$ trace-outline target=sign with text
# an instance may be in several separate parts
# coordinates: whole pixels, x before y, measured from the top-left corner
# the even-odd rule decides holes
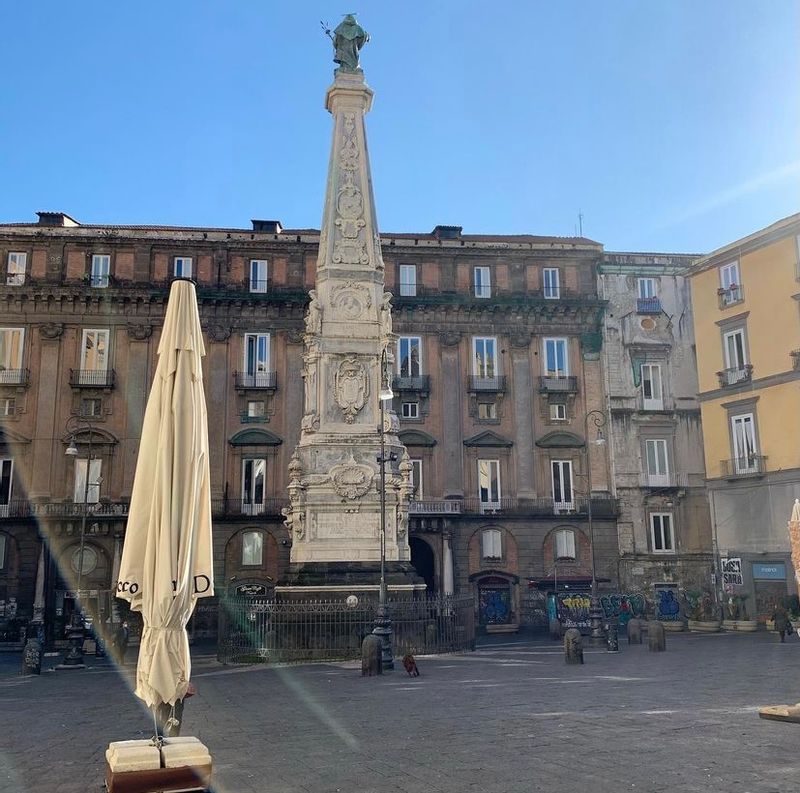
[[[757,580],[786,580],[786,572],[785,563],[753,563],[752,568],[753,578]]]
[[[725,558],[721,559],[721,566],[723,581],[723,585],[743,585],[741,558],[737,557],[733,558]]]

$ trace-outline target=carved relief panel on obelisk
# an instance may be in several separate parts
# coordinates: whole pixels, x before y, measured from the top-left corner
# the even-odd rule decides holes
[[[369,37],[350,14],[334,31],[335,61],[340,64],[326,98],[326,108],[333,116],[333,136],[321,230],[315,289],[311,291],[306,320],[303,376],[305,398],[300,440],[289,465],[289,506],[284,512],[292,540],[290,577],[277,591],[289,593],[297,588],[348,591],[376,586],[380,560],[380,396],[384,364],[392,365],[395,337],[392,332],[390,294],[384,291],[384,274],[367,150],[364,119],[374,97],[358,64],[358,52]],[[411,463],[397,436],[397,419],[388,402],[384,422],[385,458],[397,458],[386,463],[386,551],[390,588],[417,589],[419,580],[412,573],[407,532]]]

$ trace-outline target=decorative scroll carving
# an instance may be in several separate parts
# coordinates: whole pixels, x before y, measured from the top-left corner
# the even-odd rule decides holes
[[[337,403],[345,415],[345,422],[353,423],[356,415],[364,406],[369,393],[369,380],[364,364],[351,354],[340,362],[334,378],[334,396]]]
[[[329,475],[335,492],[343,498],[353,500],[360,498],[369,490],[374,474],[373,470],[367,465],[357,463],[351,454],[348,460],[331,468]]]
[[[293,344],[299,344],[303,343],[304,339],[304,332],[297,330],[285,330],[285,337],[288,343]]]
[[[60,323],[46,323],[38,327],[40,336],[45,339],[56,339],[62,336],[64,329],[64,325]]]
[[[332,289],[331,304],[338,318],[350,321],[360,319],[367,309],[371,307],[372,303],[369,291],[364,285],[354,281],[348,281],[335,287]]]
[[[457,331],[444,331],[439,333],[439,339],[442,346],[451,347],[457,346],[460,342],[462,334]]]
[[[152,326],[144,324],[139,324],[129,323],[126,327],[127,332],[130,339],[139,341],[143,341],[151,337],[152,333]]]
[[[370,260],[363,237],[363,230],[367,224],[364,218],[364,197],[356,182],[356,174],[359,168],[359,150],[356,135],[356,121],[354,113],[345,113],[339,161],[342,178],[342,183],[338,191],[335,204],[337,217],[334,222],[337,231],[332,258],[333,262],[339,264],[369,264]]]
[[[509,335],[509,339],[511,347],[520,349],[529,348],[531,341],[531,333],[514,332]]]
[[[218,324],[210,325],[207,332],[210,340],[214,342],[221,343],[225,342],[231,337],[231,328]]]

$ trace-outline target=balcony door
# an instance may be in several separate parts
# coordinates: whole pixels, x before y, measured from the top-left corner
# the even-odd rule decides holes
[[[80,376],[81,383],[85,385],[105,385],[108,365],[109,329],[84,329],[82,336],[81,359],[80,367],[81,371]]]
[[[475,337],[473,340],[473,373],[475,377],[483,379],[490,379],[497,376],[497,364],[496,355],[497,343],[495,338],[491,337]]]
[[[641,376],[643,403],[643,410],[663,410],[663,392],[661,374],[661,366],[657,364],[643,364],[641,367]]]
[[[759,462],[757,455],[754,416],[750,413],[731,417],[731,423],[733,442],[735,473],[742,474],[757,472]]]
[[[9,458],[0,459],[0,517],[8,517],[9,513],[12,493],[13,471],[13,460]]]
[[[270,333],[246,333],[244,339],[244,372],[247,380],[246,385],[252,387],[259,387],[267,384],[270,362]]]
[[[259,458],[247,458],[243,460],[242,477],[242,513],[248,515],[256,515],[263,514],[265,510],[265,490],[266,460]]]
[[[648,485],[654,487],[668,487],[670,483],[667,444],[666,439],[648,439],[645,443],[647,474]]]
[[[575,510],[573,482],[573,475],[572,462],[568,460],[551,460],[552,484],[552,493],[554,509],[555,514],[570,512]]]
[[[501,503],[500,478],[499,464],[499,460],[478,460],[478,475],[479,497],[481,512],[492,511],[499,510]]]

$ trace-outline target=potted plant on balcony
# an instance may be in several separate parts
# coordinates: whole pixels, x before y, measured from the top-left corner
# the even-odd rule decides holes
[[[706,633],[719,631],[721,624],[719,609],[715,603],[712,594],[707,590],[699,590],[685,593],[688,607],[687,611],[689,615],[688,628],[690,632],[701,632]]]

